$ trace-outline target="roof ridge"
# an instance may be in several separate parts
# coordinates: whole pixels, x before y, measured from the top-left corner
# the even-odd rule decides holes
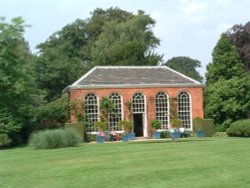
[[[164,68],[164,66],[95,66],[95,68],[105,68],[103,69],[112,68]]]

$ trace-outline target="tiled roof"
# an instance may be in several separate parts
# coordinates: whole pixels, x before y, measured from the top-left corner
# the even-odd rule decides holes
[[[104,66],[97,66],[92,69],[73,84],[67,87],[67,89],[82,88],[100,88],[109,87],[107,88],[114,87],[147,87],[168,86],[179,87],[188,86],[201,87],[204,85],[184,75],[165,66]]]

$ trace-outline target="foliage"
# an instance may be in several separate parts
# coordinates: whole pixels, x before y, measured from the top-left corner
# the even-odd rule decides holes
[[[177,103],[177,98],[175,97],[170,97],[169,99],[170,113],[170,119],[174,119],[178,118]]]
[[[214,121],[211,119],[205,119],[198,117],[197,117],[193,119],[193,128],[195,132],[200,131],[204,131],[204,133],[206,137],[210,137],[214,135],[215,131],[214,126]]]
[[[201,67],[201,62],[195,59],[189,58],[191,57],[180,56],[178,57],[174,57],[166,62],[165,65],[183,74],[200,82],[204,81],[203,80],[202,76],[200,74],[196,69]]]
[[[30,125],[32,120],[33,114],[33,109],[36,105],[35,103],[35,99],[38,93],[33,76],[33,68],[32,64],[33,58],[28,48],[28,43],[24,40],[23,35],[24,31],[27,26],[24,21],[21,17],[17,17],[12,19],[10,23],[7,23],[4,18],[0,18],[0,92],[0,103],[1,109],[0,116],[1,127],[5,127],[5,132],[8,128],[8,136],[13,140],[12,144],[17,144],[25,135],[24,129]]]
[[[12,141],[7,134],[0,133],[0,148],[3,148],[9,146]]]
[[[227,130],[226,133],[227,131],[228,136],[243,137],[250,137],[250,119],[246,119],[244,120],[240,120],[233,122]]]
[[[36,129],[56,128],[57,128],[63,127],[66,121],[67,122],[69,118],[68,115],[69,106],[68,97],[66,93],[59,98],[44,105],[39,106],[36,110],[35,115],[36,113],[36,120],[37,126],[36,124]]]
[[[193,129],[194,131],[198,131],[203,130],[204,124],[204,119],[199,117],[197,117],[193,119]]]
[[[181,120],[176,118],[177,119],[172,119],[171,122],[171,127],[174,128],[181,128],[182,126],[182,121]]]
[[[160,136],[160,138],[170,138],[170,132],[168,131],[161,131]]]
[[[150,123],[151,128],[152,130],[156,130],[161,128],[161,121],[157,119],[153,119]]]
[[[80,142],[80,138],[77,132],[76,132],[72,129],[57,129],[53,130],[50,130],[40,131],[32,134],[30,140],[29,139],[29,144],[32,148],[37,149],[52,149],[68,147],[72,147],[77,146]]]
[[[86,134],[86,135],[85,139],[86,137],[85,141],[88,142],[95,142],[96,140],[96,135],[88,134]]]
[[[114,20],[106,23],[103,27],[103,31],[98,37],[92,49],[92,54],[93,62],[97,65],[131,65],[131,61],[134,65],[156,65],[160,60],[161,62],[162,57],[158,55],[153,53],[153,49],[159,45],[159,40],[153,34],[151,28],[154,26],[155,22],[149,15],[147,15],[142,11],[138,11],[138,14],[131,16],[131,18],[127,20],[122,22],[118,22]],[[102,51],[102,53],[99,52]]]
[[[40,89],[44,90],[46,93],[45,99],[48,101],[52,101],[60,96],[63,89],[96,65],[154,65],[161,60],[161,56],[153,53],[153,49],[159,45],[159,39],[156,38],[151,30],[154,25],[154,20],[150,16],[146,15],[141,11],[136,15],[118,8],[110,8],[105,10],[98,8],[92,12],[90,17],[84,20],[78,19],[74,22],[65,26],[59,31],[51,35],[45,42],[38,45],[39,53],[35,62],[36,80]]]
[[[212,136],[215,137],[228,137],[227,133],[225,132],[217,132]]]
[[[222,34],[216,46],[213,51],[212,56],[212,61],[207,67],[206,79],[206,83],[208,86],[212,84],[214,84],[221,79],[223,79],[227,80],[233,78],[233,77],[244,78],[246,74],[246,72],[244,69],[244,65],[238,53],[235,48],[230,42],[228,38],[225,34]]]
[[[118,125],[119,130],[122,130],[123,129],[125,133],[128,133],[132,132],[132,123],[131,122],[126,120],[123,120],[119,122]]]
[[[250,107],[250,83],[248,77],[241,79],[235,77],[226,81],[222,79],[215,83],[205,88],[205,96],[206,96],[205,100],[206,106],[205,105],[206,116],[212,118],[218,126],[219,123],[222,127],[222,131],[226,129],[232,122],[247,117]]]
[[[76,123],[65,123],[65,128],[70,128],[75,130],[78,134],[82,141],[86,140],[85,139],[85,131],[83,122],[78,122]]]
[[[206,83],[207,87],[206,87],[204,92],[205,96],[205,113],[207,117],[214,119],[216,125],[216,129],[221,131],[225,131],[232,122],[239,119],[246,118],[249,112],[250,108],[250,79],[246,72],[244,68],[244,64],[234,46],[230,42],[226,34],[222,34],[220,39],[217,44],[212,55],[214,60],[207,66]]]
[[[112,100],[106,97],[102,97],[100,104],[101,114],[101,121],[106,122],[104,123],[108,124],[109,113],[115,113],[116,107],[115,103],[112,102]]]
[[[225,33],[227,35],[231,42],[236,48],[236,49],[244,63],[245,67],[249,72],[250,68],[250,22],[248,22],[244,25],[240,25],[242,24],[236,25],[234,25],[229,31]]]
[[[104,131],[108,129],[108,126],[106,122],[95,122],[94,126],[96,130],[97,129],[99,132]]]

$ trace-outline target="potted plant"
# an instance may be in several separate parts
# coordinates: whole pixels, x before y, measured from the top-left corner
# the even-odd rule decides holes
[[[181,133],[180,132],[179,128],[183,127],[182,126],[182,121],[180,119],[174,118],[176,119],[172,119],[171,124],[172,127],[174,131],[171,133],[171,138],[172,136],[173,140],[180,138]]]
[[[203,131],[204,123],[204,119],[200,118],[201,117],[197,117],[193,119],[193,128],[197,137],[204,137],[204,129]]]
[[[155,119],[151,121],[150,124],[152,132],[152,137],[155,138],[159,139],[160,137],[160,132],[158,131],[157,130],[161,128],[161,121],[157,119]]]
[[[123,129],[124,133],[123,137],[122,138],[123,141],[133,140],[135,137],[135,133],[132,133],[132,123],[129,121],[123,120],[119,122],[118,125],[119,129]]]
[[[104,131],[107,130],[108,126],[105,122],[96,122],[94,125],[95,129],[97,129],[100,134],[96,136],[97,143],[103,143],[105,139],[105,135]]]

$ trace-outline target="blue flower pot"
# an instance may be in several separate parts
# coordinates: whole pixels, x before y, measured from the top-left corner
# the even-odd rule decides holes
[[[178,131],[173,131],[175,132],[171,132],[170,135],[173,139],[179,139],[181,135],[182,134]]]
[[[129,140],[129,136],[127,135],[123,135],[122,140],[124,142],[128,142]]]
[[[128,133],[128,139],[131,140],[135,140],[135,133]]]
[[[155,139],[160,139],[160,136],[161,132],[159,132],[155,131],[155,133],[154,131],[152,137]]]
[[[104,143],[105,137],[106,136],[101,136],[97,135],[96,138],[97,143]]]
[[[203,130],[198,130],[200,131],[196,131],[196,137],[204,137],[205,135]]]

